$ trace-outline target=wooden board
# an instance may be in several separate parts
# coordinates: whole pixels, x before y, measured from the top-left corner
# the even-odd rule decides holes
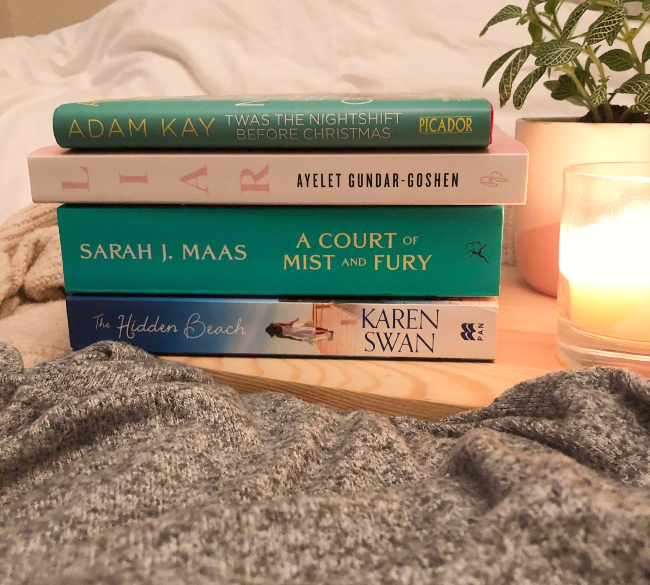
[[[209,372],[217,382],[230,386],[241,392],[273,391],[290,393],[310,402],[323,403],[345,409],[367,409],[390,415],[407,415],[433,420],[464,410],[485,406],[514,384],[564,367],[558,359],[555,350],[556,318],[556,300],[532,291],[524,282],[516,268],[503,267],[499,314],[497,360],[493,363],[446,362],[277,358],[169,357],[199,367]]]

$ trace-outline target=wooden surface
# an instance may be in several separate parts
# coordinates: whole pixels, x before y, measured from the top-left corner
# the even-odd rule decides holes
[[[556,300],[528,289],[516,268],[504,267],[499,302],[497,360],[493,363],[444,362],[372,360],[247,358],[185,357],[170,358],[200,367],[209,372],[217,382],[228,385],[241,392],[277,391],[290,393],[308,401],[328,404],[345,409],[370,409],[384,414],[407,415],[433,420],[464,410],[483,407],[515,383],[563,368],[555,353]]]

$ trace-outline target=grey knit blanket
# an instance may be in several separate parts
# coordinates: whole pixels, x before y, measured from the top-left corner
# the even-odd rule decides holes
[[[650,383],[620,370],[603,369],[556,373],[515,386],[488,408],[432,423],[406,418],[390,418],[367,412],[343,412],[274,393],[243,395],[214,383],[206,373],[182,364],[161,360],[125,344],[103,342],[58,360],[25,370],[17,350],[0,344],[0,583],[67,584],[396,584],[638,584],[650,582]]]

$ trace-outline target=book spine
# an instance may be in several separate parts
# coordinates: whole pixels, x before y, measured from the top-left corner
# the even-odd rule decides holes
[[[320,149],[422,147],[485,147],[490,143],[492,127],[492,110],[488,100],[394,99],[344,99],[311,100],[289,99],[253,100],[202,99],[146,100],[122,100],[67,104],[57,107],[53,117],[53,129],[58,144],[64,147],[101,149],[140,148]]]
[[[498,296],[499,287],[503,206],[350,207],[184,206],[63,206],[58,211],[66,291],[87,292],[279,296],[382,296],[390,298],[428,296]]]
[[[385,302],[331,301],[292,301],[269,299],[187,298],[79,296],[73,295],[66,298],[71,346],[76,350],[98,341],[109,340],[128,342],[151,353],[174,355],[186,354],[332,357],[491,360],[495,359],[497,314],[497,300]]]
[[[469,205],[524,204],[526,193],[527,157],[526,152],[513,154],[490,154],[484,151],[466,152],[461,156],[453,152],[425,153],[419,152],[344,154],[338,153],[173,153],[107,153],[69,152],[53,147],[38,151],[28,158],[32,197],[35,202],[176,204],[383,205]]]

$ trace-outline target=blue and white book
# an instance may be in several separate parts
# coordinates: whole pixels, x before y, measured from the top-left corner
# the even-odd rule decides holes
[[[488,361],[495,358],[498,303],[495,297],[446,300],[412,300],[396,302],[381,300],[300,301],[273,299],[72,295],[66,298],[71,346],[76,350],[101,340],[124,341],[154,354],[183,355],[329,357],[477,360]]]

